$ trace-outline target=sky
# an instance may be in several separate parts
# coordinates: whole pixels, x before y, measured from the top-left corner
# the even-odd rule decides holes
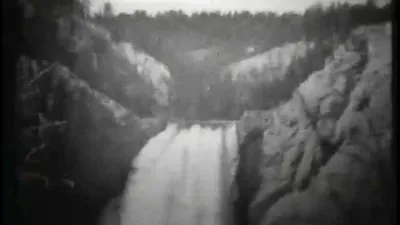
[[[105,2],[110,2],[113,6],[114,12],[117,14],[122,12],[131,14],[136,10],[144,10],[153,15],[159,12],[171,10],[181,10],[188,14],[198,11],[213,11],[218,10],[222,12],[232,11],[239,10],[237,11],[247,10],[251,12],[266,11],[272,11],[280,13],[288,11],[302,12],[309,6],[318,2],[317,0],[90,0],[92,7],[91,11],[98,11],[103,6]],[[333,2],[365,3],[367,0],[318,0],[324,4],[328,4]],[[387,2],[390,0],[378,0],[381,1]]]

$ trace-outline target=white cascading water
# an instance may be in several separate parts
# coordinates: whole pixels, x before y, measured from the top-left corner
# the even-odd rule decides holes
[[[133,163],[133,167],[138,170],[129,177],[122,200],[121,213],[121,225],[225,225],[232,224],[232,210],[229,196],[237,164],[237,142],[236,125],[234,123],[214,128],[198,125],[194,125],[181,130],[177,124],[169,124],[165,130],[149,140]]]

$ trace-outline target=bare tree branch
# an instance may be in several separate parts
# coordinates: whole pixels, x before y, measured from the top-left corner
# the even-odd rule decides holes
[[[39,151],[45,148],[46,146],[46,145],[42,143],[40,146],[32,148],[30,152],[25,156],[24,162],[30,161],[31,156],[38,152]]]
[[[34,83],[35,81],[39,79],[42,75],[50,71],[56,64],[57,63],[52,63],[51,65],[37,74],[29,83],[30,84]]]

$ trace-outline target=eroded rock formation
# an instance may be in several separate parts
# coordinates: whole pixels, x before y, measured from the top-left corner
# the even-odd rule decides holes
[[[347,46],[342,46],[336,51],[332,60],[327,62],[323,70],[315,72],[297,88],[291,100],[272,110],[261,112],[246,112],[240,122],[243,132],[242,137],[246,134],[246,130],[252,130],[256,127],[263,127],[263,144],[258,153],[263,155],[261,162],[254,161],[250,168],[256,168],[257,172],[247,178],[256,183],[259,187],[247,210],[248,221],[240,224],[265,225],[293,224],[389,224],[392,218],[389,195],[393,194],[393,176],[390,165],[391,107],[390,95],[391,65],[390,37],[382,25],[374,27],[362,27],[355,31]],[[255,147],[248,147],[246,156],[251,157]],[[257,173],[261,175],[261,180],[256,178]],[[249,192],[243,191],[242,195],[247,196]]]

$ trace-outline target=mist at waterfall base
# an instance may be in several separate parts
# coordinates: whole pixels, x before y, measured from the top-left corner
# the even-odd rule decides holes
[[[170,123],[166,129],[148,141],[139,154],[132,162],[132,167],[136,170],[129,175],[124,192],[121,197],[121,206],[117,215],[120,225],[224,225],[233,224],[233,218],[232,195],[235,191],[234,178],[238,160],[237,153],[238,148],[236,128],[235,123],[211,127],[199,125],[192,125],[183,129],[176,123]]]

